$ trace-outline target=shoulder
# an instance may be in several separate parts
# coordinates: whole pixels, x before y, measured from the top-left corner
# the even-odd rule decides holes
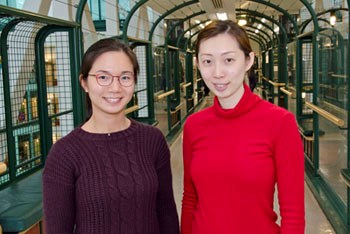
[[[256,107],[257,107],[256,109],[262,114],[268,115],[270,119],[272,118],[276,118],[278,119],[283,118],[286,116],[292,116],[294,119],[294,114],[284,108],[271,103],[267,101],[262,99]]]
[[[213,114],[213,107],[209,107],[194,113],[187,117],[186,121],[184,126],[200,125],[203,123],[208,123],[207,121],[211,119],[214,115]]]
[[[48,156],[48,160],[53,160],[53,158],[69,158],[73,155],[75,151],[79,151],[77,144],[75,144],[77,141],[77,129],[74,129],[69,133],[65,136],[56,141],[52,146],[49,152]]]
[[[59,171],[67,173],[74,170],[79,163],[80,162],[79,153],[81,151],[75,142],[77,141],[76,133],[76,129],[71,132],[57,141],[55,144],[53,144],[48,154],[47,158],[45,162],[44,170],[43,174],[45,177],[50,175],[56,172],[59,167]]]
[[[154,126],[140,122],[133,120],[131,120],[133,125],[135,125],[137,129],[137,134],[140,135],[143,140],[143,141],[147,141],[147,139],[156,139],[160,140],[165,139],[164,135],[163,134],[159,129]]]

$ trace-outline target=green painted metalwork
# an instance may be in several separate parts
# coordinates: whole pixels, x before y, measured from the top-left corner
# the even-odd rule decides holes
[[[252,30],[247,27],[246,26],[245,31],[251,35],[255,35],[257,37],[255,38],[259,38],[262,42],[263,40],[267,46],[268,44],[268,38],[266,38],[255,33],[256,32]]]
[[[176,47],[180,48],[180,43],[186,33],[191,31],[194,27],[195,28],[204,23],[206,23],[212,20],[208,19],[203,21],[202,21],[196,24],[192,25],[188,28],[182,32],[177,40],[176,45]],[[187,47],[185,47],[181,48],[185,51],[186,51]]]
[[[71,58],[71,61],[74,66],[72,72],[72,74],[78,78],[79,76],[79,68],[82,62],[82,58],[84,53],[83,35],[82,28],[81,24],[85,6],[87,2],[87,0],[80,0],[77,10],[75,19],[78,26],[73,29],[73,37],[71,43],[74,44],[75,54],[74,58]],[[75,108],[78,108],[78,112],[80,113],[84,113],[84,117],[86,112],[85,108],[83,108],[85,105],[85,94],[80,88],[80,84],[78,80],[79,79],[75,79],[77,83],[73,86],[74,90],[75,93],[79,94],[77,100],[75,100]],[[82,115],[77,115],[79,116],[74,116],[74,122],[76,126],[84,121],[84,119]]]
[[[258,28],[259,27],[255,27],[252,25],[247,25],[244,27],[249,28],[253,30],[251,31],[255,33],[255,30],[259,30],[259,32],[265,35],[266,36],[260,36],[260,37],[265,39],[269,41],[271,41],[274,39],[272,38],[271,38],[269,34],[268,35],[265,31],[261,30],[261,32]]]
[[[262,4],[270,7],[280,12],[284,15],[288,17],[288,19],[292,22],[293,26],[293,28],[295,31],[296,35],[300,34],[299,33],[299,28],[297,23],[294,18],[290,15],[288,11],[285,10],[277,5],[274,4],[269,1],[257,0],[252,0],[250,1],[260,3]]]
[[[179,51],[177,50],[176,49],[175,54],[174,67],[176,72],[175,72],[174,76],[175,84],[175,99],[170,100],[170,107],[168,113],[169,114],[168,118],[171,118],[170,114],[170,110],[173,109],[180,104],[180,87],[179,72],[181,68],[180,69],[179,58]],[[170,67],[172,67],[167,58],[171,55],[169,55],[168,43],[170,35],[174,30],[175,28],[185,21],[189,19],[200,15],[205,14],[205,11],[200,11],[186,17],[180,20],[169,29],[166,35],[165,40],[165,60],[167,79],[170,77]],[[173,129],[169,129],[170,131]]]
[[[133,15],[137,10],[139,8],[149,0],[140,0],[140,1],[136,3],[130,11],[125,20],[125,24],[124,24],[122,37],[124,42],[127,43],[128,41],[127,30],[130,23],[131,19]],[[149,41],[151,41],[150,39]]]
[[[15,8],[9,7],[2,5],[0,5],[0,12],[6,15],[16,16],[16,17],[20,18],[24,18],[28,20],[34,21],[42,23],[55,25],[60,26],[76,27],[78,24],[74,22],[70,21],[63,20],[51,17],[40,15],[29,11],[21,10]]]
[[[274,36],[274,38],[271,38],[270,42],[271,41],[270,45],[269,46],[268,44],[266,48],[270,47],[268,46],[274,47],[275,45],[274,41],[276,40],[278,45],[280,42],[280,40],[277,34],[273,29],[272,27],[271,27],[267,24],[266,24],[260,20],[256,19],[258,18],[253,17],[253,15],[249,15],[249,18],[248,19],[252,21],[260,24],[271,31]],[[240,14],[236,14],[239,15],[243,15],[241,12]],[[261,32],[264,32],[260,30],[258,30]]]
[[[316,14],[317,17],[323,15],[324,15],[331,12],[332,11],[348,11],[348,9],[346,8],[334,8],[330,9],[320,12]],[[312,18],[305,20],[300,26],[300,32],[301,34],[305,32],[304,31],[307,26],[313,19]],[[319,18],[317,19],[319,20],[323,20],[325,19]],[[328,22],[329,24],[329,21]]]
[[[288,62],[288,58],[286,49],[286,45],[288,41],[288,38],[287,33],[282,25],[277,21],[270,17],[259,12],[249,10],[241,9],[236,9],[237,12],[246,12],[256,17],[257,16],[263,18],[272,22],[279,26],[280,29],[282,33],[282,35],[279,41],[279,51],[278,55],[279,57],[278,61],[280,70],[279,68],[278,73],[279,71],[278,82],[281,83],[285,83],[287,79],[288,75],[288,70],[286,69]],[[274,60],[272,60],[272,63],[269,63],[270,66],[268,78],[273,81],[275,80],[274,77],[273,66],[274,68]],[[282,97],[286,96],[279,91],[278,93],[279,97],[278,96],[279,104],[283,103],[282,102]],[[275,94],[273,90],[275,88],[271,87],[270,86],[269,90],[272,95],[272,101],[274,100]]]
[[[9,66],[8,62],[7,39],[9,33],[17,24],[21,22],[21,20],[13,20],[7,24],[2,30],[1,36],[0,41],[1,39],[1,47],[2,69],[4,88],[4,96],[5,110],[6,126],[7,142],[8,166],[10,181],[15,180],[16,176],[16,162],[14,157],[11,157],[11,155],[15,155],[15,145],[14,138],[9,136],[12,136],[13,129],[12,124],[12,118],[11,101],[9,77]]]

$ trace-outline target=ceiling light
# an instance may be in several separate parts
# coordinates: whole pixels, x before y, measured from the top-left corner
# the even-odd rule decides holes
[[[335,11],[331,11],[330,14],[330,23],[333,27],[335,25],[336,21],[336,16]]]
[[[238,24],[238,25],[243,26],[247,24],[247,20],[245,19],[239,19]]]
[[[226,13],[216,13],[217,18],[220,20],[227,20],[228,18],[228,17]]]
[[[257,30],[256,28],[255,33],[258,34],[259,32],[258,28]]]
[[[258,29],[261,29],[262,28],[262,24],[259,24],[258,27]]]

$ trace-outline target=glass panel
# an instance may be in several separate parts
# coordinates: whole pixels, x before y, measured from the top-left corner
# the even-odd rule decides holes
[[[47,99],[48,115],[51,121],[52,131],[52,142],[54,143],[59,139],[69,133],[74,127],[73,117],[72,110],[73,112],[72,95],[72,82],[71,78],[74,77],[71,73],[70,64],[69,37],[67,32],[57,32],[49,35],[45,42],[45,69],[47,89]]]
[[[347,198],[347,187],[340,177],[340,169],[347,168],[348,161],[347,156],[347,137],[348,101],[348,81],[346,78],[346,70],[347,48],[348,44],[344,42],[343,36],[336,29],[328,29],[321,32],[319,38],[319,50],[320,54],[319,65],[319,80],[320,84],[319,93],[319,106],[326,111],[340,119],[344,120],[345,124],[342,128],[321,117],[320,120],[320,157],[319,161],[320,169],[320,173],[328,183],[331,188],[338,194],[342,201],[346,204]]]
[[[161,130],[164,135],[168,135],[168,128],[167,105],[167,100],[166,98],[158,99],[157,97],[166,91],[166,87],[165,62],[165,52],[163,48],[156,47],[153,54],[154,56],[154,91],[155,101],[154,105],[155,111],[155,117],[158,122],[157,127]]]

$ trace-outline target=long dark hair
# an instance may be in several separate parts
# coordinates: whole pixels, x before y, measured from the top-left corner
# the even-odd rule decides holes
[[[136,83],[136,78],[139,71],[139,65],[135,54],[129,46],[118,40],[110,38],[102,39],[96,42],[88,48],[83,57],[82,64],[80,70],[80,79],[84,80],[86,81],[89,73],[94,63],[98,57],[107,52],[116,51],[123,52],[127,55],[131,62],[133,66],[133,70],[135,77],[135,81]],[[92,113],[92,107],[90,98],[88,94],[86,94],[86,98],[87,116],[86,121],[91,117]]]

